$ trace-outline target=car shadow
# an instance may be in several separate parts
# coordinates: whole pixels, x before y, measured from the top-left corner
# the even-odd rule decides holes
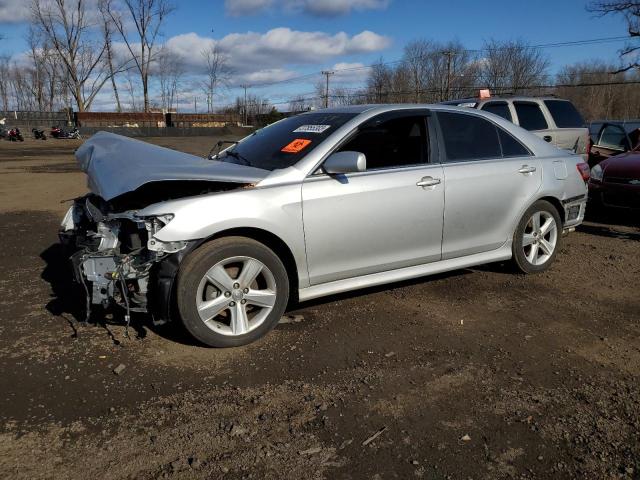
[[[65,320],[69,325],[71,336],[75,338],[79,336],[82,328],[88,326],[96,326],[104,330],[115,345],[121,344],[111,327],[125,325],[124,309],[117,306],[105,309],[100,306],[92,306],[91,313],[87,319],[86,310],[86,294],[82,286],[73,280],[73,274],[69,258],[69,252],[62,244],[52,244],[39,255],[45,263],[41,276],[51,287],[51,298],[45,308],[52,314]],[[341,293],[302,302],[293,299],[287,307],[286,313],[303,310],[307,308],[329,304],[333,302],[354,299],[377,293],[410,287],[440,280],[464,276],[477,271],[487,271],[501,273],[510,272],[509,267],[503,262],[458,270]],[[130,319],[131,338],[144,339],[149,331],[169,341],[188,346],[204,346],[189,334],[178,319],[162,324],[155,324],[150,314],[133,312]]]
[[[425,284],[439,280],[460,277],[473,273],[472,269],[460,269],[457,270],[410,279],[351,291],[339,293],[305,301],[292,301],[288,307],[287,312],[292,312],[310,307],[320,306],[334,302],[358,298],[377,293]]]
[[[636,232],[630,231],[626,228],[622,230],[615,225],[597,224],[590,223],[586,224],[582,224],[578,229],[578,231],[590,234],[610,238],[626,239],[631,240],[640,241],[640,231]]]
[[[640,212],[636,210],[626,209],[618,209],[602,207],[592,208],[587,208],[585,219],[585,222],[590,223],[596,223],[611,226],[618,226],[636,228],[640,229]]]

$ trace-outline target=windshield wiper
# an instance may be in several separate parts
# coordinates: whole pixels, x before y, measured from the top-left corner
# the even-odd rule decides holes
[[[220,149],[222,145],[229,143],[230,144],[236,145],[240,142],[237,141],[225,140],[219,140],[210,151],[208,155],[208,159],[211,160],[216,159],[220,153]],[[217,147],[217,151],[213,156],[212,153],[215,148],[216,149]]]
[[[241,161],[244,162],[245,165],[250,166],[251,166],[251,164],[248,159],[247,159],[239,153],[234,151],[235,150],[228,150],[224,152],[228,155]]]

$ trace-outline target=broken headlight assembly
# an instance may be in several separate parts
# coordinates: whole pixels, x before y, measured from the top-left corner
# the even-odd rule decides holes
[[[148,237],[147,248],[151,251],[155,252],[159,255],[162,255],[170,253],[175,253],[183,249],[187,246],[187,242],[182,241],[166,242],[161,241],[154,236],[174,218],[174,214],[165,214],[151,217],[147,217],[144,219],[146,228],[148,233]]]

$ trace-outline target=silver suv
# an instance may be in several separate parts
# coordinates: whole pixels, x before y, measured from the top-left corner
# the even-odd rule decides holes
[[[533,133],[559,148],[581,154],[586,161],[589,141],[589,131],[581,115],[570,101],[553,97],[537,97],[516,96],[512,97],[492,97],[481,99],[463,99],[445,102],[444,104],[478,109],[498,115]]]

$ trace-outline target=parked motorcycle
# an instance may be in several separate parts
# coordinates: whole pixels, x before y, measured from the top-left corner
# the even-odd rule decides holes
[[[53,126],[51,130],[50,134],[53,138],[62,139],[81,139],[80,131],[75,127],[70,131],[66,131],[57,126]]]
[[[21,133],[19,129],[17,127],[10,130],[9,129],[8,136],[8,140],[11,141],[19,141],[23,142],[24,138]]]
[[[32,133],[35,139],[38,140],[36,139],[46,140],[47,138],[45,133],[44,130],[39,130],[35,128],[32,128]]]

